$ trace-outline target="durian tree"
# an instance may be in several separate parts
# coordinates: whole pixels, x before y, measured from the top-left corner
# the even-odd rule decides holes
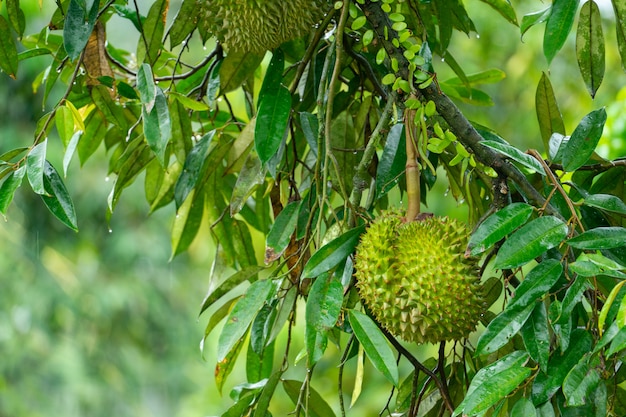
[[[505,73],[489,67],[467,74],[461,58],[448,50],[459,34],[476,34],[471,10],[460,0],[183,0],[180,6],[157,0],[145,7],[122,0],[59,0],[46,25],[34,34],[25,31],[32,17],[22,13],[19,0],[4,0],[0,17],[0,70],[17,79],[26,60],[48,58],[32,88],[41,95],[45,109],[29,142],[0,154],[0,211],[10,219],[14,193],[37,193],[55,218],[77,232],[79,217],[63,178],[70,164],[85,164],[104,147],[113,187],[102,209],[112,216],[127,187],[141,180],[150,211],[172,209],[172,258],[188,250],[198,235],[213,239],[208,295],[199,304],[200,319],[207,323],[200,348],[217,350],[214,379],[221,391],[236,364],[245,363],[245,372],[230,393],[233,403],[221,416],[270,416],[289,410],[295,415],[325,416],[348,415],[375,372],[385,377],[388,400],[369,415],[418,416],[626,416],[626,258],[625,199],[626,163],[618,137],[602,153],[599,149],[606,122],[625,118],[598,106],[579,121],[563,120],[548,68],[566,54],[574,54],[587,93],[594,98],[605,75],[605,26],[616,26],[616,39],[606,44],[626,68],[626,2],[577,1],[532,2],[537,11],[522,16],[509,0],[482,0],[498,25],[519,25],[519,33],[542,32],[545,71],[535,90],[536,113],[524,115],[538,121],[542,149],[525,149],[507,142],[507,134],[471,120],[466,109],[492,103],[480,86],[501,81]],[[429,212],[425,204],[442,182],[465,212],[465,221]],[[136,48],[129,51],[107,42],[107,28],[113,15],[141,36]],[[318,368],[339,367],[333,396],[320,394]],[[62,148],[62,159],[54,161],[48,148]],[[575,51],[559,51],[575,36]]]

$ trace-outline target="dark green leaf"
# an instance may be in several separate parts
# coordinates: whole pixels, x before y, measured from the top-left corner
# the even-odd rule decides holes
[[[520,398],[515,404],[511,410],[510,417],[536,417],[536,410],[533,404],[529,399],[525,398]]]
[[[564,222],[557,218],[552,216],[543,216],[530,222],[515,232],[504,242],[497,255],[494,267],[500,269],[514,268],[523,265],[559,244],[567,235],[568,231],[568,227]]]
[[[532,26],[545,22],[551,14],[551,7],[544,8],[546,9],[524,15],[522,21],[520,28],[520,32],[522,37]]]
[[[301,203],[299,200],[288,203],[276,218],[267,236],[266,241],[265,262],[270,263],[279,258],[290,242],[291,236],[295,230],[297,223],[298,215]]]
[[[203,219],[204,209],[205,193],[201,190],[193,190],[190,197],[186,199],[184,203],[178,208],[171,232],[172,258],[185,251],[191,245],[197,234]]]
[[[305,401],[307,405],[306,410],[306,414],[311,417],[335,417],[335,414],[332,409],[321,395],[312,387],[308,387],[307,392],[309,393],[309,397]],[[293,380],[283,380],[283,387],[285,391],[291,399],[294,404],[299,404],[301,388],[304,383]]]
[[[196,27],[200,15],[197,11],[199,4],[199,0],[183,0],[179,10],[170,28],[168,33],[170,41],[170,48],[173,48],[181,44],[192,32]]]
[[[562,159],[564,171],[574,171],[586,163],[595,150],[601,136],[607,116],[606,111],[604,108],[593,111],[584,117],[572,134],[563,151]]]
[[[339,172],[335,169],[331,169],[331,181],[335,183],[343,183],[348,194],[351,192],[355,169],[358,165],[362,153],[359,149],[363,146],[359,142],[354,124],[354,118],[351,113],[348,110],[340,112],[332,121],[330,129],[331,136],[330,140],[332,152],[337,163]]]
[[[550,334],[548,326],[548,320],[546,308],[544,302],[537,303],[531,315],[522,328],[520,333],[527,351],[533,360],[538,363],[540,368],[543,372],[547,372],[548,363],[550,351]]]
[[[97,21],[99,6],[99,0],[88,1],[86,0],[70,0],[66,14],[63,32],[63,38],[65,49],[70,60],[74,61],[79,57],[85,47]]]
[[[233,308],[223,328],[218,340],[217,349],[217,362],[224,360],[232,349],[245,334],[257,313],[265,303],[273,288],[273,282],[270,280],[261,280],[253,283],[242,297],[237,302]]]
[[[564,136],[566,133],[560,110],[548,75],[544,72],[537,87],[535,99],[536,111],[540,130],[546,152],[549,148],[549,142],[553,133],[558,133]]]
[[[23,11],[21,10],[19,0],[7,0],[6,4],[7,14],[12,27],[17,33],[20,38],[23,36],[25,28],[25,16]]]
[[[35,193],[42,195],[46,193],[44,182],[44,174],[46,163],[47,140],[44,140],[31,149],[27,157],[26,164],[26,171],[27,177],[32,188]]]
[[[285,135],[290,115],[291,105],[291,95],[288,89],[281,85],[274,89],[267,91],[260,104],[255,127],[255,147],[258,155],[262,163],[265,164],[276,154]]]
[[[626,70],[626,3],[620,0],[611,0],[615,14],[616,20],[616,28],[617,42],[622,64],[622,68]]]
[[[41,195],[42,199],[48,208],[61,222],[74,231],[78,231],[76,214],[72,200],[62,180],[53,166],[46,161],[44,171],[44,175],[43,179],[45,188],[45,194]]]
[[[495,10],[499,13],[507,20],[513,24],[517,26],[518,24],[516,15],[513,7],[508,0],[480,0],[483,2],[491,6]]]
[[[496,141],[485,140],[480,142],[482,145],[498,151],[529,169],[542,175],[546,175],[542,165],[539,161],[530,155],[523,152],[513,146]]]
[[[563,267],[560,262],[554,259],[546,259],[531,270],[521,284],[516,288],[514,297],[508,304],[507,309],[522,309],[530,305],[534,305],[536,301],[542,298],[556,283],[560,277],[563,271]]]
[[[149,114],[151,112],[154,106],[157,93],[157,88],[154,82],[152,71],[150,65],[144,63],[139,69],[137,73],[137,88],[139,91],[140,99],[146,110]]]
[[[261,62],[264,56],[264,53],[259,53],[235,52],[233,53],[229,53],[224,59],[219,71],[220,87],[221,93],[225,94],[240,87],[243,82],[253,75],[254,72]]]
[[[597,370],[591,366],[590,361],[588,357],[583,357],[567,375],[563,383],[563,393],[566,398],[566,406],[576,407],[585,405],[593,401],[593,394],[601,380],[600,376]]]
[[[265,269],[265,266],[252,266],[246,267],[225,279],[222,283],[208,292],[203,301],[199,314],[200,315],[208,308],[237,286],[243,282],[252,282],[256,281],[259,272]]]
[[[547,20],[543,43],[544,54],[549,65],[557,53],[563,46],[573,25],[576,13],[578,8],[579,0],[554,0],[552,4],[552,10],[550,15]]]
[[[99,110],[95,109],[85,118],[85,131],[77,146],[78,154],[81,164],[84,164],[89,158],[95,152],[102,142],[108,130],[107,123],[103,114]]]
[[[482,355],[492,353],[496,351],[508,343],[511,338],[518,333],[532,312],[534,307],[534,303],[525,307],[515,308],[508,308],[496,316],[489,324],[477,342],[476,353]]]
[[[181,206],[189,194],[196,186],[202,175],[203,167],[207,158],[209,149],[216,132],[212,130],[201,138],[194,146],[188,154],[184,164],[183,170],[175,186],[175,199],[177,208]]]
[[[103,114],[108,123],[113,123],[124,131],[128,130],[128,123],[125,117],[123,109],[115,103],[110,94],[110,90],[103,85],[93,86],[91,90],[91,96],[95,105]]]
[[[609,357],[613,355],[626,349],[626,326],[620,329],[614,337],[611,342],[608,350],[607,348],[606,356]]]
[[[394,386],[398,386],[399,380],[398,369],[396,359],[383,334],[374,321],[366,315],[356,310],[349,310],[349,321],[355,335],[363,347],[365,352],[375,368],[379,370]]]
[[[152,111],[148,111],[144,106],[142,112],[144,132],[147,142],[151,149],[157,157],[163,167],[165,164],[165,150],[171,138],[171,122],[167,100],[160,88],[158,88],[155,100],[155,104]]]
[[[599,208],[599,209],[622,215],[626,215],[626,204],[622,200],[617,197],[613,195],[605,194],[594,194],[587,196],[584,200],[584,204],[591,207]]]
[[[281,85],[283,77],[285,59],[282,49],[279,48],[274,50],[271,60],[267,68],[259,94],[259,107],[261,106],[265,96],[276,90]]]
[[[405,144],[406,138],[404,134],[404,124],[394,124],[391,128],[387,136],[382,155],[377,166],[376,181],[376,197],[380,198],[397,185],[405,169],[406,161],[406,146]]]
[[[334,327],[339,317],[343,301],[343,287],[339,280],[335,279],[333,274],[324,274],[315,279],[310,291],[306,305],[306,326],[305,333],[306,347],[308,355],[308,366],[311,367],[320,360],[325,351],[327,343],[327,332]]]
[[[579,249],[588,250],[609,249],[622,247],[626,241],[626,229],[621,227],[599,227],[587,231],[575,237],[568,240],[567,243],[571,246]]]
[[[466,250],[467,255],[475,256],[483,252],[512,232],[529,219],[533,211],[532,206],[524,203],[512,203],[486,218],[473,233],[469,241],[468,246],[469,254]]]
[[[4,16],[0,15],[0,69],[8,74],[12,78],[16,78],[18,66],[18,56],[17,47],[14,41],[9,25]]]
[[[230,205],[230,213],[231,217],[239,213],[258,186],[264,183],[265,173],[260,160],[255,152],[250,152],[245,160],[244,164],[241,168],[231,196]]]
[[[589,92],[593,99],[603,79],[605,70],[605,53],[604,36],[602,30],[602,20],[598,6],[594,1],[590,0],[584,3],[580,12],[576,40],[576,51],[579,68],[584,81]]]
[[[162,41],[164,33],[166,17],[169,5],[169,0],[156,0],[151,6],[142,26],[143,31],[139,41],[138,54],[140,63],[145,60],[150,64],[154,65],[158,59],[160,51],[162,47]]]
[[[17,189],[21,184],[24,176],[26,172],[26,167],[23,165],[15,171],[10,174],[5,180],[0,187],[0,211],[5,217],[8,207],[13,199],[14,194]]]
[[[302,272],[302,278],[312,278],[330,270],[346,259],[354,250],[359,240],[361,233],[365,230],[365,226],[360,226],[350,230],[322,247],[313,254],[305,266]]]
[[[575,329],[572,333],[570,345],[564,354],[560,354],[555,352],[549,362],[547,372],[540,372],[538,373],[532,386],[532,402],[537,406],[549,400],[559,389],[565,378],[570,371],[580,360],[583,356],[591,350],[592,344],[592,338],[590,334],[583,329]]]

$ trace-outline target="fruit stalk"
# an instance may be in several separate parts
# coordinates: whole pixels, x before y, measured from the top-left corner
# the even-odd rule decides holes
[[[420,138],[420,132],[415,124],[416,109],[407,109],[405,112],[405,126],[407,134],[406,143],[406,153],[407,157],[406,166],[406,181],[408,204],[405,220],[408,222],[415,220],[420,213],[420,202],[421,198],[420,181],[421,170],[417,160],[417,142]]]

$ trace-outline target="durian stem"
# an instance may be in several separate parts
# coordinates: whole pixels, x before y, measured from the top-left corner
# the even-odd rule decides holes
[[[416,111],[413,109],[406,109],[405,114],[406,144],[406,153],[407,157],[406,166],[406,181],[408,205],[405,219],[407,222],[415,220],[420,213],[420,202],[421,198],[420,181],[420,167],[417,160],[417,140],[419,140],[421,132],[416,128],[415,123]]]

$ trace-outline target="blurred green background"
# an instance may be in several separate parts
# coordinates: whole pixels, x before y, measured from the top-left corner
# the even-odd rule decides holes
[[[207,317],[196,317],[208,287],[213,247],[206,232],[201,233],[191,250],[170,262],[169,227],[174,214],[172,206],[149,216],[140,178],[124,195],[109,224],[106,219],[106,202],[111,186],[106,173],[106,156],[103,149],[82,168],[74,160],[66,182],[78,209],[80,233],[73,233],[55,220],[25,182],[9,211],[7,221],[0,221],[0,417],[79,416],[189,416],[218,415],[229,406],[228,390],[244,379],[236,374],[245,370],[240,365],[231,376],[221,397],[215,387],[213,377],[215,332],[208,338],[203,360],[199,347]],[[507,79],[496,85],[484,86],[497,105],[486,109],[462,105],[470,118],[495,129],[506,139],[523,149],[531,147],[543,150],[534,111],[534,92],[542,71],[549,71],[569,133],[587,112],[608,104],[609,118],[603,141],[604,156],[624,156],[626,140],[624,77],[615,48],[615,35],[610,8],[606,8],[607,74],[594,102],[588,97],[575,65],[573,37],[549,69],[540,49],[543,26],[532,28],[520,43],[519,29],[505,22],[480,1],[467,1],[481,38],[456,34],[450,51],[468,73],[495,67],[506,71]],[[17,81],[0,74],[0,152],[31,143],[35,123],[43,113],[40,94],[33,94],[32,83],[49,63],[49,56],[21,63]],[[384,404],[388,389],[379,389],[380,376],[368,368],[363,394],[355,406],[362,411],[351,415],[377,415]],[[429,195],[429,211],[462,217],[467,213],[445,193],[446,183],[439,179],[437,190]],[[120,18],[111,19],[108,39],[115,47],[135,50],[137,33]],[[46,23],[55,5],[46,0],[41,10],[38,1],[22,1],[30,32],[38,32]],[[336,369],[324,369],[323,361],[318,367],[314,384],[330,394],[336,384]],[[54,166],[60,166],[62,145],[51,136],[49,157]],[[546,7],[540,1],[513,1],[521,14]],[[452,75],[451,71],[442,63],[437,63],[440,80]],[[280,415],[292,405],[286,404],[274,413]],[[170,18],[175,14],[177,3],[171,5]],[[205,52],[200,48],[190,53],[199,56]],[[337,349],[329,349],[329,354],[338,354]],[[346,376],[355,370],[349,366]],[[353,388],[346,382],[346,392]]]

